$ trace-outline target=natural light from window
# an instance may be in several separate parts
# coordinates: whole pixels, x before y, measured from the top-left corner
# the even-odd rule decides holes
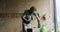
[[[60,32],[60,0],[56,0],[56,7],[57,19],[58,28],[58,32]]]

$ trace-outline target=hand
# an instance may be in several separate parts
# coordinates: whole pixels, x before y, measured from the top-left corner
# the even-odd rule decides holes
[[[26,17],[24,18],[28,20],[30,18],[28,16],[24,16]]]

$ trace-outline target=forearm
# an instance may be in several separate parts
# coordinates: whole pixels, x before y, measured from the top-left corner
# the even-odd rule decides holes
[[[32,19],[28,19],[28,16],[24,15],[22,18],[27,21],[30,21]]]
[[[41,17],[36,17],[37,21],[41,19],[38,19]]]
[[[39,18],[37,17],[38,28],[41,28],[41,22]]]

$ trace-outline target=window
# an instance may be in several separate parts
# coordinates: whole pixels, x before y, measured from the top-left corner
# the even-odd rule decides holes
[[[57,32],[60,32],[60,0],[56,0],[56,13],[57,17],[56,15],[57,19],[57,30],[56,28]]]

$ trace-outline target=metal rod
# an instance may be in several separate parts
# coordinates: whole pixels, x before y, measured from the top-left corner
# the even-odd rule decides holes
[[[54,18],[53,16],[54,20],[54,26],[55,32],[57,32],[57,21],[56,14],[57,16],[56,11],[56,2],[57,1],[53,0],[53,8],[54,12],[53,10],[54,14]]]

